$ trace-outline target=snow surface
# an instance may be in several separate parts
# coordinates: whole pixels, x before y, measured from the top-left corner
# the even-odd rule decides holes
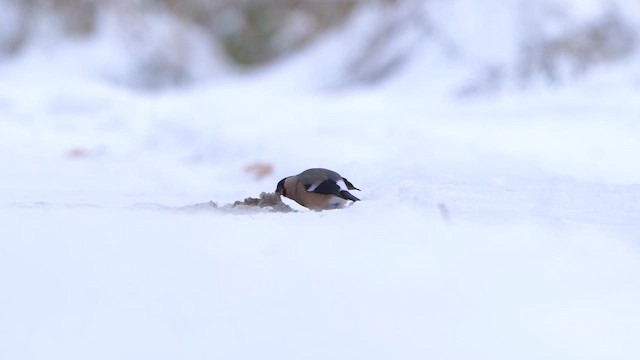
[[[637,359],[640,328],[640,166],[640,104],[637,100],[640,75],[632,62],[606,69],[567,88],[538,90],[492,98],[455,100],[438,85],[452,81],[447,68],[427,84],[416,61],[396,80],[379,87],[331,91],[317,90],[309,74],[325,44],[263,73],[224,77],[193,87],[153,93],[122,88],[106,79],[95,62],[80,60],[95,53],[95,44],[67,43],[52,49],[35,48],[0,65],[0,329],[0,359]],[[359,188],[361,201],[346,209],[314,213],[289,202],[297,213],[183,211],[178,208],[212,200],[222,205],[274,190],[279,179],[312,167],[328,167],[344,175]],[[245,172],[245,166],[257,163],[273,164],[275,173],[259,181]]]

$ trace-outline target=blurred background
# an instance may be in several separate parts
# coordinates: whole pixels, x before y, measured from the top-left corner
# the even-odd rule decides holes
[[[6,192],[21,200],[29,192],[37,202],[55,192],[45,190],[49,183],[37,182],[25,193],[23,179],[37,174],[60,182],[56,189],[85,187],[84,201],[94,202],[98,192],[112,192],[103,202],[133,192],[133,201],[160,201],[159,196],[173,193],[172,204],[208,199],[233,201],[269,190],[283,177],[313,166],[353,169],[381,189],[398,183],[378,173],[385,167],[412,176],[411,193],[429,193],[428,188],[455,180],[507,178],[550,174],[627,184],[640,182],[640,173],[622,161],[637,152],[640,74],[640,2],[627,0],[448,0],[268,0],[134,0],[0,0],[0,108],[6,153],[21,153],[23,166]],[[82,179],[89,166],[94,166],[95,179]],[[6,168],[16,168],[16,157],[6,157]],[[174,165],[186,173],[175,176]],[[69,160],[91,160],[78,165]],[[323,151],[299,151],[307,147]],[[50,167],[36,165],[44,160]]]
[[[213,80],[222,75],[237,74],[273,66],[304,52],[313,53],[306,62],[312,71],[323,73],[320,81],[313,84],[331,88],[374,85],[401,78],[408,68],[422,67],[409,73],[428,84],[435,73],[456,67],[456,82],[446,91],[459,97],[526,89],[540,85],[559,86],[576,81],[590,72],[637,57],[639,45],[640,3],[632,0],[493,0],[480,2],[468,0],[271,0],[134,0],[0,0],[0,58],[5,61],[33,48],[58,46],[65,43],[93,40],[118,57],[101,66],[102,75],[125,86],[155,90]],[[640,81],[636,72],[634,80],[636,87]]]

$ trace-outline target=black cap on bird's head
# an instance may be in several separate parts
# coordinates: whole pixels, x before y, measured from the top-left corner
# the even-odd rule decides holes
[[[275,193],[285,196],[286,196],[286,191],[284,185],[287,178],[283,178],[277,185],[277,189],[276,187]]]

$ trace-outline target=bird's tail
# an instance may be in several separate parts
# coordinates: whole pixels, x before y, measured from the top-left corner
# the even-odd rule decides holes
[[[340,197],[342,197],[344,199],[350,200],[355,202],[356,201],[360,201],[360,199],[359,199],[347,191],[346,190],[342,190],[341,192],[340,190]]]

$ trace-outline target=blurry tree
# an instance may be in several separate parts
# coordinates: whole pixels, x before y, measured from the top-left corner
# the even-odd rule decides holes
[[[567,70],[575,75],[583,74],[592,67],[603,63],[615,61],[628,56],[638,49],[638,34],[635,28],[622,17],[620,8],[611,5],[603,12],[588,22],[573,24],[569,21],[568,16],[562,9],[557,9],[558,5],[550,2],[543,2],[537,5],[542,6],[553,12],[567,23],[563,32],[548,34],[538,30],[545,19],[533,19],[532,29],[527,30],[528,36],[521,45],[520,59],[517,65],[519,78],[525,83],[538,76],[542,77],[549,82],[557,83],[562,81],[563,74]]]
[[[309,42],[324,31],[337,25],[347,18],[357,0],[324,1],[282,0],[259,1],[251,0],[224,0],[214,1],[192,0],[155,0],[167,7],[173,12],[206,28],[213,38],[222,45],[226,53],[232,61],[239,65],[250,66],[266,63],[292,51]]]
[[[230,59],[236,64],[248,66],[259,65],[277,58],[309,42],[324,31],[337,25],[346,19],[358,0],[320,1],[295,0],[134,0],[0,0],[15,9],[19,29],[5,39],[3,46],[4,52],[14,52],[20,49],[40,25],[44,17],[59,24],[55,30],[64,35],[90,35],[96,30],[99,12],[116,7],[146,11],[167,11],[185,21],[204,28],[210,36],[210,40],[220,44]]]
[[[10,25],[0,33],[0,53],[11,54],[18,52],[29,40],[39,29],[44,21],[55,23],[54,27],[58,28],[64,35],[77,36],[91,35],[96,29],[96,16],[101,2],[97,0],[4,0],[0,9],[10,13],[11,19],[5,19]]]
[[[363,6],[374,13],[375,21],[371,21],[368,29],[362,32],[360,43],[353,44],[357,51],[346,58],[342,80],[347,83],[369,83],[385,80],[423,48],[433,47],[453,60],[460,60],[477,67],[476,78],[460,88],[460,95],[467,95],[499,91],[511,83],[525,86],[540,79],[549,83],[561,83],[568,75],[578,76],[597,66],[627,58],[638,51],[640,27],[633,21],[640,20],[640,13],[630,14],[624,1],[604,0],[591,2],[590,7],[598,10],[592,10],[590,16],[575,16],[576,6],[573,0],[556,1],[550,0],[515,0],[486,2],[481,4],[463,0],[442,1],[438,0],[402,0],[385,2],[363,2]],[[478,34],[468,33],[460,37],[460,27],[466,26],[462,20],[469,16],[469,12],[476,12],[471,16],[477,26]],[[484,28],[491,28],[494,22],[507,22],[503,28],[512,30],[512,34],[483,32]],[[514,11],[509,12],[509,18],[505,19],[495,14],[497,5],[513,5]],[[491,53],[496,47],[500,49],[510,48],[512,53]],[[487,48],[479,50],[478,44],[484,44]],[[496,43],[509,43],[497,46]],[[635,8],[640,10],[640,3]],[[441,18],[445,14],[449,17]]]
[[[343,76],[343,81],[347,84],[351,83],[370,84],[382,81],[399,69],[406,62],[425,39],[433,35],[435,30],[428,13],[428,5],[433,1],[417,0],[403,0],[399,1],[387,0],[388,1],[369,2],[364,4],[378,15],[370,28],[362,34],[362,43],[356,45],[357,51],[348,59]]]
[[[101,0],[0,0],[0,54],[14,54],[44,32],[49,40],[54,36],[86,36],[96,33],[104,23],[105,14],[120,18],[119,26],[132,53],[139,52],[139,67],[132,71],[140,76],[143,86],[154,87],[188,82],[199,76],[193,70],[195,53],[203,49],[198,43],[205,42],[211,57],[220,57],[216,51],[221,51],[226,61],[239,67],[253,67],[272,62],[314,41],[330,30],[357,19],[363,13],[372,13],[365,29],[356,30],[357,36],[346,39],[345,53],[334,55],[342,60],[341,81],[344,85],[381,82],[395,73],[423,47],[436,47],[448,56],[463,58],[469,64],[477,62],[478,76],[460,91],[464,94],[501,90],[509,81],[525,85],[539,79],[554,83],[562,80],[568,66],[573,74],[580,74],[601,63],[614,61],[629,56],[638,50],[638,16],[629,15],[628,9],[639,9],[622,0],[592,0],[592,4],[605,4],[607,9],[585,21],[571,17],[576,0],[495,0],[479,3],[472,0]],[[515,23],[520,35],[493,33],[486,43],[511,42],[512,55],[483,54],[478,58],[477,38],[456,37],[464,23],[458,20],[470,15],[484,19],[478,22],[478,27],[495,21],[496,5],[517,4],[520,11],[508,14],[509,20]],[[162,19],[164,27],[149,19],[154,16]],[[555,31],[546,31],[552,21]]]

